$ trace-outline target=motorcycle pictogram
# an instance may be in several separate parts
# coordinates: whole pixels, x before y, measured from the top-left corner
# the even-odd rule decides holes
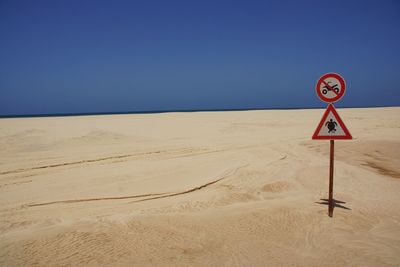
[[[339,91],[338,84],[336,84],[332,86],[325,85],[323,88],[325,88],[322,91],[322,92],[324,95],[328,93],[328,91],[331,91],[333,90],[337,93],[335,94],[338,94],[340,90]],[[332,82],[327,82],[327,84],[328,84]]]

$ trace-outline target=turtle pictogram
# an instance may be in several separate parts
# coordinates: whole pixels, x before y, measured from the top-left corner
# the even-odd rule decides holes
[[[325,126],[327,126],[329,131],[328,132],[328,133],[335,132],[336,132],[336,129],[335,129],[337,125],[337,122],[333,121],[332,117],[330,120],[325,123]]]

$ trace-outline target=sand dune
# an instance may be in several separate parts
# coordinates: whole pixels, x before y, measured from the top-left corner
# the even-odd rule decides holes
[[[400,266],[400,107],[390,108],[338,109],[355,140],[336,142],[336,150],[334,196],[337,202],[333,218],[327,216],[328,165],[329,141],[311,141],[313,132],[323,114],[323,110],[288,110],[178,113],[67,117],[0,119],[0,265],[5,266],[306,266]]]

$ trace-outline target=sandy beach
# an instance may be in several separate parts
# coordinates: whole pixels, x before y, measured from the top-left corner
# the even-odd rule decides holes
[[[350,141],[335,141],[334,197],[338,205],[334,210],[333,218],[328,217],[324,199],[328,196],[329,141],[316,141],[310,139],[325,110],[280,110],[172,113],[0,119],[0,266],[326,266],[400,266],[400,107],[388,108],[369,108],[337,109],[354,138]]]

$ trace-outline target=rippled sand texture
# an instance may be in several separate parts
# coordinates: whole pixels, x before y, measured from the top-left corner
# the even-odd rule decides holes
[[[400,108],[370,108],[366,109],[338,109],[340,115],[353,135],[354,141],[336,141],[334,195],[337,201],[333,219],[328,217],[326,202],[328,187],[329,141],[312,141],[311,136],[323,114],[323,110],[302,110],[172,113],[157,114],[6,119],[0,119],[0,266],[291,266],[400,266]]]

